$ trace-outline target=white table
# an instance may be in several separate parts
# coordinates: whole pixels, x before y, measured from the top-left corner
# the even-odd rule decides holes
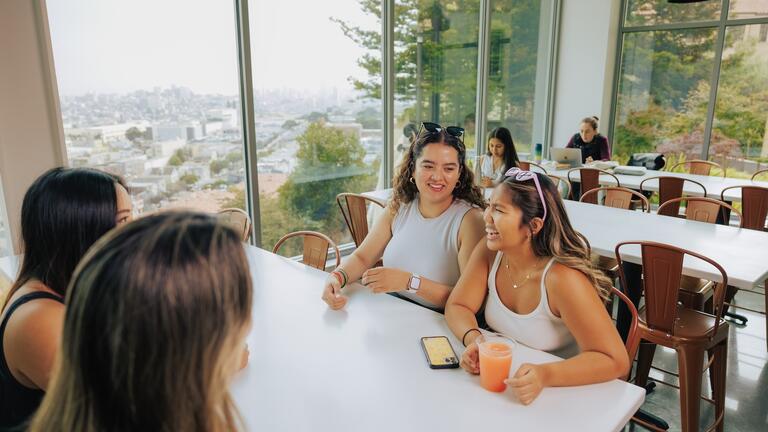
[[[521,405],[510,392],[499,394],[487,392],[479,386],[479,378],[460,370],[430,370],[418,343],[421,336],[448,335],[455,350],[462,346],[451,334],[442,315],[387,295],[374,295],[358,284],[349,288],[350,302],[343,311],[332,311],[320,299],[325,273],[252,247],[247,247],[254,285],[253,327],[249,339],[251,354],[249,366],[236,377],[232,387],[233,395],[250,431],[412,431],[523,430],[552,431],[574,429],[597,431],[619,430],[644,401],[644,389],[618,380],[594,385],[565,388],[548,388],[529,406]],[[554,356],[520,346],[514,351],[512,372],[523,362],[540,363],[557,360]]]
[[[707,176],[661,171],[648,170],[644,175],[638,176],[614,174],[618,179],[622,187],[638,190],[642,181],[647,178],[662,176],[677,177],[696,181],[702,184],[706,189],[706,197],[721,199],[721,193],[723,189],[733,186],[744,186],[748,185],[764,187],[768,188],[768,182],[762,181],[752,181],[748,179],[726,178],[715,176]],[[703,196],[701,188],[694,184],[685,181],[683,191],[684,195],[693,196]],[[726,192],[725,199],[729,201],[741,201],[741,189],[734,189]],[[615,186],[615,181],[611,176],[601,175],[598,180],[602,186]],[[659,180],[650,180],[643,185],[644,190],[659,191]],[[561,177],[567,178],[568,170],[553,170],[547,169],[547,173]],[[575,181],[579,181],[580,177],[578,172],[574,172],[570,177]]]

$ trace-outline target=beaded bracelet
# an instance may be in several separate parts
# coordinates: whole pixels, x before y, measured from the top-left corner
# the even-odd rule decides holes
[[[462,344],[466,347],[465,339],[468,334],[472,331],[477,331],[481,334],[483,333],[477,328],[471,328],[465,332],[462,338]]]
[[[342,287],[347,285],[349,278],[346,272],[341,268],[339,267],[334,270],[338,272],[343,276],[344,279]]]
[[[330,274],[334,276],[341,286],[342,287],[344,286],[344,282],[340,273],[336,271],[334,271]]]

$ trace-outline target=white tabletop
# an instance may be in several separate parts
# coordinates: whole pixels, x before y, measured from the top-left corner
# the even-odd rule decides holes
[[[249,339],[251,354],[249,366],[236,377],[232,387],[233,395],[250,431],[420,431],[521,430],[551,431],[574,429],[597,431],[620,430],[644,400],[644,389],[618,380],[594,385],[565,388],[548,388],[529,406],[521,405],[509,391],[501,394],[488,392],[479,386],[479,378],[460,370],[429,370],[419,344],[421,336],[448,335],[456,351],[462,346],[451,334],[442,315],[387,295],[375,295],[358,285],[350,287],[350,302],[343,311],[332,311],[320,299],[325,273],[248,246],[247,250],[254,281],[253,327]],[[523,362],[540,363],[557,360],[554,356],[520,346],[514,351],[512,372]]]
[[[752,288],[763,283],[768,277],[768,233],[722,225],[706,223],[634,211],[625,210],[568,200],[564,200],[566,210],[575,229],[585,235],[589,241],[594,252],[607,257],[615,257],[614,247],[620,242],[633,240],[656,241],[695,251],[716,261],[725,269],[729,279],[729,284],[741,288]],[[686,259],[682,272],[687,275],[720,281],[719,275],[713,267],[697,259]],[[640,263],[639,248],[626,247],[624,259],[631,262]],[[363,193],[382,201],[386,201],[392,193],[390,189]],[[490,189],[485,190],[487,197]]]
[[[768,188],[768,182],[762,181],[752,181],[748,179],[726,178],[719,176],[707,176],[661,171],[647,170],[646,174],[638,176],[619,174],[614,174],[618,179],[622,187],[638,190],[641,182],[647,178],[662,176],[676,177],[693,180],[702,184],[706,189],[707,197],[721,199],[721,193],[723,189],[733,186],[759,186]],[[703,196],[701,188],[696,185],[685,181],[683,190],[684,194],[690,196]],[[733,189],[726,192],[725,199],[729,201],[741,201],[741,189]],[[650,180],[643,185],[644,190],[659,191],[659,180]],[[611,176],[603,175],[599,177],[600,185],[609,186],[615,186],[615,181]],[[568,170],[555,170],[547,169],[547,173],[562,177],[567,177]],[[578,172],[574,172],[570,177],[576,181],[580,178]]]

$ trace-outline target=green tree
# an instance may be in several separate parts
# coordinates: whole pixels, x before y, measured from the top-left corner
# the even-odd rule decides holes
[[[144,132],[140,131],[137,127],[130,127],[125,133],[125,137],[130,141],[135,143],[136,142],[144,139],[145,135]]]
[[[297,153],[298,165],[278,191],[279,195],[280,207],[288,212],[295,221],[299,221],[305,226],[297,226],[292,229],[306,229],[311,225],[338,241],[344,234],[345,229],[335,201],[335,196],[341,192],[360,192],[374,188],[378,171],[378,162],[372,166],[364,162],[365,152],[357,136],[319,123],[312,123],[298,139],[299,149]]]
[[[290,119],[288,120],[286,120],[281,127],[282,129],[289,130],[295,127],[299,124],[296,120]]]
[[[186,174],[180,177],[180,181],[189,186],[195,184],[199,180],[199,176],[189,173],[191,174]]]
[[[223,169],[227,168],[231,165],[230,164],[226,159],[223,160],[217,159],[211,161],[209,165],[212,174],[219,174]]]

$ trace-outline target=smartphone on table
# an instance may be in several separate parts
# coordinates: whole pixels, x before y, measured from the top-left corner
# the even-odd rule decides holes
[[[446,369],[459,367],[459,359],[453,349],[451,344],[446,336],[421,337],[421,345],[431,369]]]

